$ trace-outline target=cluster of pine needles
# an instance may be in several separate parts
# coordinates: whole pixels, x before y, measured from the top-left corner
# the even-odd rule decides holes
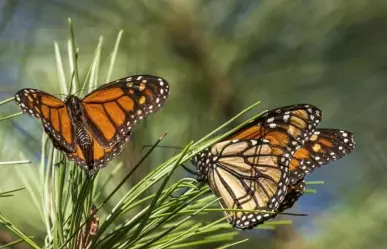
[[[0,192],[0,199],[9,198],[19,191],[29,191],[32,202],[38,209],[44,224],[46,233],[44,245],[38,245],[34,238],[24,233],[0,212],[0,223],[20,239],[0,247],[5,248],[23,242],[36,249],[100,249],[109,248],[113,249],[168,248],[189,248],[199,245],[214,243],[221,248],[227,248],[247,240],[234,241],[238,233],[226,221],[226,216],[214,221],[203,222],[204,218],[199,216],[214,212],[222,212],[217,200],[206,185],[198,188],[197,180],[185,177],[177,182],[171,182],[170,179],[175,169],[191,159],[194,155],[232,132],[259,115],[253,117],[229,132],[215,138],[214,135],[260,103],[258,102],[249,107],[221,126],[197,142],[191,142],[180,152],[154,169],[137,183],[115,203],[112,209],[106,205],[160,143],[165,135],[161,136],[137,163],[131,169],[118,185],[101,201],[101,191],[122,165],[122,163],[111,163],[107,166],[114,168],[108,178],[104,180],[100,179],[99,174],[89,178],[83,170],[73,162],[66,161],[62,153],[55,149],[45,133],[42,138],[41,149],[41,162],[37,169],[31,166],[28,171],[39,170],[38,178],[28,179],[16,169],[26,188]],[[80,92],[97,87],[99,65],[103,38],[101,37],[85,79],[81,85],[77,67],[78,50],[76,46],[72,24],[69,19],[70,38],[68,40],[68,53],[70,60],[71,82],[68,88],[58,43],[54,43],[61,93],[66,94]],[[106,82],[110,80],[122,33],[118,34],[114,48],[110,56],[110,62]],[[258,228],[274,229],[276,225],[291,223],[287,220],[269,221]],[[31,164],[28,160],[0,162],[1,165]],[[155,184],[159,184],[156,194],[147,195]],[[15,117],[22,113],[16,113],[0,119],[2,121]],[[13,97],[0,102],[0,106],[13,101]]]

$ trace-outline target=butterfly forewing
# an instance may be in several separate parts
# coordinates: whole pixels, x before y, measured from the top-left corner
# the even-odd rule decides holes
[[[305,177],[305,175],[309,174],[315,169],[332,161],[339,159],[347,154],[351,153],[355,147],[355,143],[353,139],[353,134],[347,131],[335,129],[317,129],[309,139],[305,143],[303,147],[297,150],[292,159],[290,165],[290,180],[291,184],[295,184],[299,180]]]
[[[16,104],[21,108],[23,112],[41,120],[45,131],[61,150],[74,151],[75,147],[73,128],[64,102],[57,98],[45,92],[35,89],[25,88],[16,93],[15,98]]]
[[[138,75],[120,79],[94,91],[87,95],[82,101],[91,131],[102,147],[109,148],[125,137],[126,135],[139,120],[143,119],[152,113],[156,111],[162,106],[169,95],[169,84],[163,79],[158,77],[146,75]]]
[[[302,147],[304,143],[313,133],[322,118],[322,113],[318,108],[308,104],[298,104],[296,105],[288,106],[271,110],[251,122],[232,134],[227,139],[267,139],[272,144],[283,148],[293,154],[298,148]]]
[[[221,205],[224,209],[233,209],[258,210],[262,212],[232,212],[226,211],[229,221],[235,228],[242,229],[249,229],[264,221],[269,215],[266,211],[272,211],[278,208],[280,203],[284,198],[286,194],[286,185],[288,181],[288,158],[271,147],[269,141],[265,140],[236,140],[232,141],[226,141],[215,144],[210,151],[204,152],[204,155],[199,155],[197,165],[206,165],[207,169],[207,179],[210,186],[216,196],[221,197],[220,201]]]

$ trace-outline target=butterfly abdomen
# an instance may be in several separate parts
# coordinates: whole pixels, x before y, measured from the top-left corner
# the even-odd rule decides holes
[[[80,126],[76,128],[76,139],[77,143],[81,149],[82,153],[84,156],[86,164],[89,169],[93,168],[94,161],[93,156],[93,142],[87,130],[83,127]]]

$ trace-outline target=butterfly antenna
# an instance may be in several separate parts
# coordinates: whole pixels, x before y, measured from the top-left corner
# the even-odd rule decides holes
[[[73,70],[71,78],[69,90],[68,95],[70,95],[72,93],[73,83],[75,76],[75,70]]]

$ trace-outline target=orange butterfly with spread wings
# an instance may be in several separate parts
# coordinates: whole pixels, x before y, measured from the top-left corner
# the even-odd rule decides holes
[[[234,209],[257,210],[257,213],[238,211],[224,211],[229,221],[236,229],[251,229],[271,217],[270,213],[265,211],[276,212],[287,195],[289,179],[289,164],[295,152],[304,146],[304,142],[311,136],[322,117],[321,110],[311,105],[300,104],[275,109],[268,112],[242,127],[228,137],[204,150],[191,160],[198,170],[198,180],[206,182],[217,197],[221,197],[220,204],[225,209]]]
[[[74,161],[85,169],[89,174],[93,174],[100,169],[106,166],[111,159],[120,153],[130,137],[133,126],[139,121],[162,107],[169,95],[169,86],[166,80],[159,77],[148,75],[137,75],[120,79],[102,86],[91,92],[82,99],[74,95],[70,95],[63,101],[45,92],[35,89],[24,88],[15,94],[15,101],[23,112],[41,120],[45,131],[51,139],[56,148],[66,153],[69,159]]]

